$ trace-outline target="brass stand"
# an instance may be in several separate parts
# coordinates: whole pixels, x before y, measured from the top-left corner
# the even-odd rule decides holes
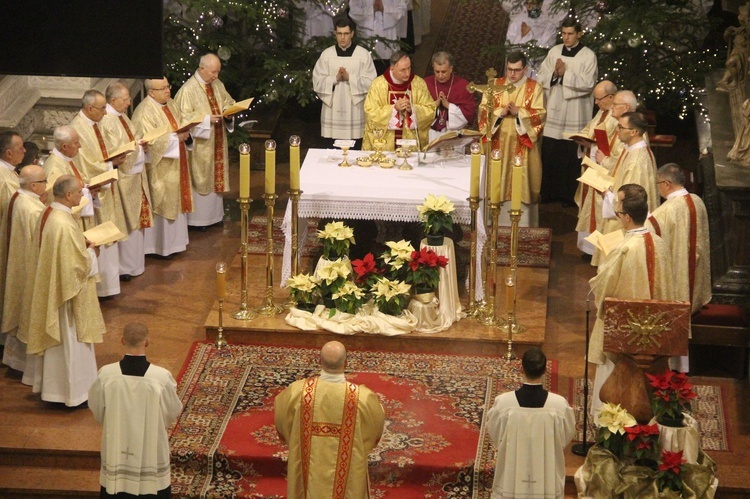
[[[510,255],[509,275],[506,284],[508,321],[502,328],[508,335],[508,351],[504,357],[507,360],[512,360],[517,358],[513,350],[513,335],[524,333],[527,328],[517,322],[517,263],[518,241],[519,224],[522,212],[521,210],[510,210],[511,228]]]
[[[466,199],[470,202],[471,215],[470,222],[471,234],[470,257],[469,292],[469,300],[466,312],[467,317],[476,317],[483,308],[484,302],[476,302],[476,288],[477,266],[477,211],[482,198],[476,197],[470,197]]]
[[[223,300],[221,299],[217,301],[219,301],[219,310],[218,327],[217,336],[215,342],[215,347],[220,350],[226,348],[228,344],[223,335]]]
[[[247,262],[248,254],[248,233],[247,233],[249,209],[252,200],[249,198],[240,198],[239,201],[241,212],[241,300],[240,309],[232,314],[233,318],[239,320],[251,320],[257,317],[257,313],[247,308],[247,286],[248,266]]]
[[[265,302],[263,306],[257,310],[258,314],[266,316],[272,316],[280,314],[284,308],[275,304],[273,295],[274,267],[273,240],[273,220],[275,200],[279,197],[274,193],[265,193],[263,196],[267,210],[267,238],[266,261],[266,281]]]
[[[296,276],[299,272],[299,233],[298,204],[302,191],[298,189],[291,189],[288,191],[291,202],[291,276]],[[296,306],[297,302],[290,294],[289,300],[285,304],[288,309]]]
[[[495,310],[496,287],[497,267],[497,250],[498,224],[501,206],[501,203],[490,203],[492,224],[490,251],[490,269],[486,276],[486,282],[485,297],[486,305],[483,311],[482,317],[479,319],[482,324],[490,326],[501,326],[506,322],[501,317],[497,317]]]

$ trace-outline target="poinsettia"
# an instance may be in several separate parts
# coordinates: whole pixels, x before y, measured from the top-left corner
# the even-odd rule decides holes
[[[637,460],[656,460],[658,452],[657,443],[658,443],[659,431],[657,423],[652,425],[637,425],[624,428],[627,439],[627,452]]]
[[[332,260],[340,258],[348,254],[349,248],[351,244],[355,244],[353,230],[340,221],[335,221],[325,225],[323,230],[318,230],[318,238],[323,240],[323,255],[325,259]]]
[[[437,289],[439,282],[439,269],[447,266],[448,262],[448,258],[438,255],[432,250],[425,247],[418,251],[412,252],[409,267],[411,271],[407,274],[406,282],[411,283],[415,288],[432,291]]]
[[[623,456],[626,428],[635,426],[637,423],[634,417],[618,404],[605,403],[599,408],[597,421],[599,425],[597,443],[619,458]]]
[[[351,270],[349,264],[341,259],[337,259],[322,267],[317,270],[317,275],[322,280],[320,284],[323,296],[329,296],[337,291],[346,281],[351,274]]]
[[[316,297],[319,293],[321,280],[316,276],[308,274],[297,274],[287,279],[286,284],[291,289],[290,294],[297,303],[315,303]]]
[[[387,274],[390,279],[405,280],[407,269],[406,264],[411,260],[411,255],[415,250],[411,244],[405,240],[399,241],[389,241],[385,243],[389,249],[382,254],[381,258],[383,262],[387,267]]]
[[[654,414],[658,420],[665,416],[673,418],[677,418],[686,410],[691,411],[690,400],[694,399],[698,396],[693,390],[693,385],[689,382],[686,373],[676,373],[672,371],[668,371],[664,373],[656,375],[646,373],[647,378],[651,387],[653,388],[651,401]]]
[[[372,288],[372,293],[376,304],[380,312],[390,315],[397,316],[401,314],[406,306],[411,286],[401,281],[388,279],[382,276]]]
[[[437,197],[432,194],[429,194],[422,205],[418,205],[419,217],[424,224],[425,233],[431,235],[439,235],[443,229],[452,230],[453,225],[452,214],[455,208],[453,203],[444,196]]]
[[[351,262],[353,270],[356,275],[355,279],[355,283],[368,289],[374,285],[379,275],[383,273],[384,271],[378,268],[376,260],[372,253],[368,253],[361,259],[356,259]]]
[[[332,298],[335,304],[335,309],[345,313],[354,314],[361,307],[365,295],[361,289],[351,281],[347,281],[334,293],[332,294]],[[329,317],[334,315],[335,311],[331,309]]]
[[[682,479],[682,465],[685,461],[682,459],[683,455],[683,451],[675,452],[664,450],[661,455],[661,461],[658,468],[657,481],[660,491],[667,489],[678,491],[682,491],[683,482]]]

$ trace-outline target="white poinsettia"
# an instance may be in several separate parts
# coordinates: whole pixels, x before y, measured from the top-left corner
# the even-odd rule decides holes
[[[314,275],[306,274],[297,274],[287,279],[286,284],[287,286],[300,291],[305,292],[309,292],[313,291],[318,287],[320,283],[320,279]]]
[[[404,240],[397,241],[399,242],[389,241],[385,243],[390,249],[390,251],[383,254],[383,261],[394,269],[400,269],[406,262],[410,261],[412,253],[415,251],[412,245],[408,242]]]
[[[437,197],[429,193],[422,205],[417,206],[419,213],[419,219],[423,222],[426,235],[440,235],[444,229],[452,230],[453,223],[451,215],[455,208],[454,204],[444,196]]]
[[[330,239],[338,241],[347,241],[352,244],[355,244],[353,229],[345,225],[343,222],[337,221],[326,224],[323,230],[318,230],[318,238],[323,239]]]
[[[372,288],[373,293],[376,298],[384,298],[385,300],[389,300],[400,295],[404,295],[405,296],[409,294],[411,286],[401,281],[395,280],[390,280],[386,278],[381,278]]]
[[[606,428],[612,434],[618,433],[624,436],[625,432],[625,428],[634,426],[638,423],[633,416],[625,409],[620,406],[620,404],[604,403],[599,409],[597,421],[601,428]]]
[[[332,295],[332,298],[335,300],[340,298],[349,296],[360,299],[364,297],[364,294],[361,289],[357,285],[350,281],[347,281],[339,288],[337,292]]]
[[[424,204],[416,206],[420,214],[420,219],[424,220],[426,216],[427,212],[433,211],[434,212],[440,212],[446,214],[452,213],[455,209],[454,203],[444,196],[437,197],[430,193],[425,199]]]
[[[351,273],[351,268],[349,263],[345,262],[340,258],[321,268],[317,272],[319,278],[326,282],[326,284],[330,285],[340,278],[346,279]]]

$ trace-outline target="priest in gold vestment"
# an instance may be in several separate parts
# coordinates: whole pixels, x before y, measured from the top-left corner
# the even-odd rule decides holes
[[[275,425],[281,437],[289,446],[287,481],[287,495],[288,499],[307,498],[369,498],[368,454],[374,449],[383,433],[384,425],[384,411],[376,394],[363,385],[352,384],[345,379],[346,353],[344,345],[335,340],[324,345],[321,351],[321,376],[297,380],[276,396],[274,403]]]
[[[188,237],[186,213],[193,211],[193,202],[188,152],[185,143],[189,135],[187,131],[177,133],[183,123],[183,119],[178,107],[170,97],[171,87],[165,78],[161,79],[144,80],[148,95],[133,112],[132,121],[140,133],[146,134],[157,128],[167,127],[173,131],[149,143],[149,160],[146,165],[146,172],[151,196],[153,215],[153,226],[146,229],[144,237],[144,250],[146,254],[157,254],[164,257],[186,250],[189,241]]]
[[[194,211],[187,214],[188,226],[205,227],[222,222],[224,216],[223,199],[221,193],[229,191],[229,179],[228,132],[232,132],[234,127],[234,118],[223,119],[222,112],[235,102],[219,79],[221,68],[221,61],[216,55],[209,53],[201,57],[199,66],[194,75],[185,82],[175,96],[175,101],[185,120],[203,120],[191,132],[194,142],[190,157]]]
[[[19,326],[23,318],[27,328],[29,310],[22,311],[27,285],[33,283],[36,261],[36,249],[33,245],[36,222],[45,207],[44,201],[39,196],[46,198],[46,174],[40,165],[27,165],[20,171],[20,189],[11,197],[6,214],[6,223],[5,232],[8,237],[7,272],[5,278],[5,290],[2,314],[2,332],[8,334],[3,354],[3,363],[16,370],[25,373],[26,367],[26,345],[17,338]]]
[[[365,99],[364,110],[366,119],[362,150],[374,150],[373,129],[384,129],[385,151],[393,151],[396,147],[396,139],[417,139],[418,148],[422,150],[428,145],[429,129],[435,114],[435,103],[423,79],[411,72],[411,58],[405,53],[397,50],[391,57],[391,67],[382,75],[377,77],[372,83]]]
[[[82,186],[75,177],[66,175],[57,179],[53,187],[54,201],[44,211],[38,221],[35,231],[39,249],[31,304],[28,338],[18,338],[27,343],[27,354],[44,355],[41,369],[35,373],[34,393],[41,392],[42,400],[74,407],[87,401],[89,388],[96,378],[97,370],[94,343],[102,343],[105,326],[97,298],[95,280],[97,269],[96,249],[87,242],[72,214],[72,208],[80,203]]]
[[[2,230],[4,224],[6,209],[11,196],[19,189],[19,182],[15,167],[21,163],[25,154],[25,150],[21,136],[16,132],[9,130],[0,133],[0,269],[5,269],[7,250],[6,232]],[[4,270],[0,272],[0,308],[3,301],[2,296],[4,290],[5,274]],[[0,334],[0,345],[5,345],[5,334]]]
[[[527,66],[527,58],[522,52],[514,52],[508,55],[506,65],[506,76],[495,80],[496,85],[505,87],[503,91],[494,94],[493,110],[491,120],[487,116],[487,96],[483,95],[478,122],[479,132],[486,133],[488,125],[492,130],[491,149],[501,150],[500,203],[510,202],[512,191],[512,169],[518,156],[523,169],[522,196],[523,210],[521,226],[538,226],[538,206],[542,177],[542,168],[540,142],[546,118],[543,88],[538,82],[526,76]],[[500,219],[500,225],[510,225],[509,210],[503,208]]]
[[[104,135],[107,141],[118,146],[130,142],[136,142],[135,151],[127,156],[118,169],[119,178],[115,185],[120,197],[128,239],[118,242],[119,270],[120,280],[128,281],[132,276],[137,276],[145,272],[144,230],[152,225],[150,193],[144,168],[146,155],[145,149],[141,142],[142,135],[128,117],[126,113],[132,102],[129,89],[122,82],[114,82],[108,86],[105,95],[107,102],[107,113],[101,120]]]

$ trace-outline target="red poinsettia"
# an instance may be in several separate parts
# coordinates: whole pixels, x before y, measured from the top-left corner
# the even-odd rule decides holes
[[[682,465],[685,461],[682,460],[683,451],[676,452],[672,452],[664,450],[661,456],[661,461],[658,468],[657,481],[659,485],[659,490],[662,491],[667,488],[676,491],[682,491],[682,476],[681,478]]]
[[[685,410],[691,410],[690,401],[698,396],[693,390],[693,385],[689,382],[686,373],[676,373],[672,371],[668,371],[658,375],[646,374],[650,385],[653,389],[652,396],[652,408],[658,420],[665,415],[674,418],[678,417]]]
[[[658,453],[657,445],[659,432],[657,423],[652,425],[637,425],[625,428],[626,436],[630,453],[638,460],[644,459],[655,461]]]
[[[447,266],[448,262],[448,258],[438,255],[432,250],[425,247],[418,251],[412,252],[410,261],[408,262],[411,272],[407,275],[406,282],[413,284],[415,288],[433,291],[437,288],[439,281],[439,269]]]
[[[367,253],[363,259],[356,259],[351,262],[353,270],[356,275],[355,279],[355,283],[361,286],[369,288],[377,280],[377,276],[383,273],[383,270],[377,268],[376,261],[372,253]]]

